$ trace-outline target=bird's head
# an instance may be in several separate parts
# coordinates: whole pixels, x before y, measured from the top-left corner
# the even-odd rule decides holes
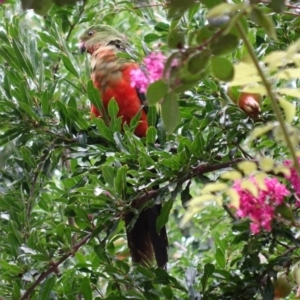
[[[87,52],[91,54],[96,50],[101,47],[110,45],[114,46],[118,49],[124,49],[128,42],[126,37],[110,26],[106,25],[95,25],[87,29],[80,38],[79,48],[82,53]]]

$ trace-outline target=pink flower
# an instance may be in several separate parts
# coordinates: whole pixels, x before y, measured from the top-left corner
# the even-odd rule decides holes
[[[293,189],[298,197],[300,197],[300,179],[295,168],[293,167],[292,166],[292,161],[290,160],[285,160],[283,164],[288,167],[290,168],[290,175],[285,175],[285,178],[290,181],[291,185],[292,185]],[[300,205],[300,201],[297,201],[296,206],[299,207]],[[299,156],[298,161],[300,164],[300,158]]]
[[[156,53],[152,52],[144,59],[144,63],[146,67],[147,71],[148,72],[145,72],[141,69],[136,69],[131,71],[131,83],[132,87],[136,87],[141,91],[139,92],[145,93],[149,85],[155,81],[156,81],[162,78],[164,68],[164,64],[166,60],[166,57],[160,52]]]
[[[258,190],[258,196],[256,197],[246,190],[241,187],[242,181],[238,180],[234,183],[233,187],[239,195],[240,199],[240,205],[237,211],[237,216],[244,218],[248,217],[251,221],[250,230],[255,234],[259,233],[262,228],[268,231],[272,230],[271,229],[271,223],[274,216],[274,213],[277,206],[283,204],[285,196],[289,195],[289,192],[285,186],[279,182],[277,178],[265,178],[264,181],[266,189],[260,189],[254,177],[250,177],[250,179],[257,188]]]

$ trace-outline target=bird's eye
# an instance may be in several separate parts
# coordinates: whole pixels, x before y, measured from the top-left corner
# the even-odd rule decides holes
[[[89,31],[88,34],[88,36],[92,36],[93,35],[93,31]]]

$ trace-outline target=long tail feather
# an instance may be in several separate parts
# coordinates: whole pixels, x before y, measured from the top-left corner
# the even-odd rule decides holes
[[[127,235],[128,243],[133,261],[145,265],[150,265],[155,255],[155,257],[158,266],[164,268],[168,260],[168,256],[167,252],[168,246],[168,241],[167,237],[166,228],[164,227],[161,229],[159,234],[157,233],[156,226],[156,220],[160,213],[161,209],[161,204],[143,210],[138,217],[132,229],[129,232],[128,227],[129,224],[132,220],[135,214],[131,213],[127,214],[125,218],[126,231]]]

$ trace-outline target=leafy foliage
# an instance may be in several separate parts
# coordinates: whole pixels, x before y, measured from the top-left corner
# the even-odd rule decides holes
[[[230,205],[234,203],[230,188],[233,179],[245,177],[255,172],[282,177],[286,170],[280,165],[284,158],[296,155],[295,150],[299,143],[299,109],[295,104],[298,97],[299,55],[299,19],[287,11],[284,1],[272,1],[268,4],[247,3],[237,0],[230,4],[220,0],[194,1],[184,0],[159,1],[157,5],[142,1],[87,1],[81,2],[55,2],[72,6],[52,6],[52,2],[23,2],[23,7],[45,15],[43,19],[33,13],[20,11],[17,3],[10,1],[0,7],[0,153],[1,157],[0,184],[0,295],[1,299],[228,299],[274,299],[273,281],[279,271],[289,275],[291,266],[299,260],[298,209],[293,209],[297,198],[293,194],[278,213],[280,217],[273,221],[272,231],[251,235],[248,220],[238,219]],[[89,58],[80,55],[77,48],[78,36],[93,23],[105,23],[113,26],[130,37],[136,49],[134,54],[139,61],[151,50],[161,51],[168,56],[164,78],[151,84],[147,92],[149,104],[148,118],[150,126],[145,138],[139,139],[133,133],[137,123],[137,118],[122,129],[116,102],[112,100],[103,118],[90,118],[89,103],[100,106],[99,93],[89,78]],[[130,210],[137,214],[146,206],[152,205],[156,200],[164,205],[156,228],[167,225],[170,245],[168,270],[131,265],[122,216]],[[253,92],[264,95],[259,118],[252,119],[229,98],[224,82],[245,92]],[[256,57],[265,63],[258,65]],[[160,117],[155,113],[159,105]],[[183,219],[186,226],[179,227]]]

